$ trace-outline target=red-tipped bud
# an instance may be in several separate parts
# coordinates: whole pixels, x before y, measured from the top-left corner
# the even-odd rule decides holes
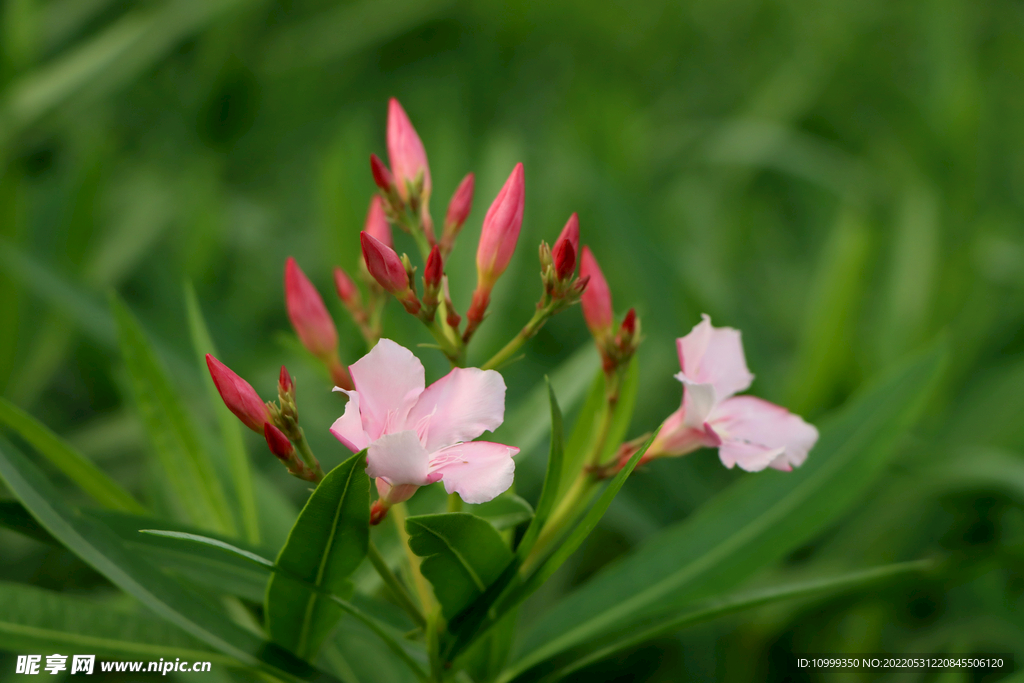
[[[357,307],[361,305],[361,298],[359,290],[357,286],[344,270],[339,267],[335,267],[333,273],[337,292],[339,297],[348,308]]]
[[[556,249],[560,242],[567,241],[572,245],[574,254],[579,254],[579,238],[580,232],[578,214],[574,212],[570,217],[555,243]]]
[[[393,175],[380,158],[371,153],[370,160],[372,176],[375,184],[385,193],[389,194],[395,191],[395,184]]]
[[[424,197],[429,196],[431,189],[431,178],[424,147],[403,108],[395,98],[391,98],[389,102],[387,129],[387,140],[388,154],[397,184],[397,191],[403,201],[409,202],[409,188],[414,186],[422,176],[422,192]]]
[[[365,222],[364,226],[364,230],[383,244],[393,249],[393,239],[390,225],[385,212],[382,198],[378,195],[374,195],[371,200]]]
[[[294,455],[294,448],[292,444],[282,431],[269,422],[264,425],[263,432],[270,451],[277,457],[288,464]]]
[[[378,499],[371,505],[370,516],[370,525],[375,526],[381,523],[386,516],[391,506]]]
[[[471,211],[475,185],[475,177],[473,173],[469,173],[463,179],[453,195],[448,206],[444,227],[444,238],[449,247]]]
[[[294,328],[303,344],[312,353],[320,359],[329,358],[335,353],[338,341],[337,333],[333,320],[328,312],[320,295],[299,267],[293,258],[289,257],[286,263],[285,276],[285,287],[287,311]]]
[[[636,333],[637,316],[634,308],[630,308],[623,320],[621,327],[621,332],[626,339],[630,338]]]
[[[363,230],[360,236],[364,261],[368,271],[375,280],[387,291],[396,294],[405,292],[409,287],[409,283],[407,273],[402,261],[395,251],[384,244]]]
[[[280,396],[294,395],[294,384],[292,378],[284,365],[282,365],[279,375],[279,384],[278,388]]]
[[[580,267],[580,279],[588,278],[588,283],[581,297],[581,303],[585,320],[592,334],[599,339],[605,337],[609,332],[613,323],[613,315],[611,295],[608,285],[597,262],[587,246],[583,246]]]
[[[248,427],[258,433],[263,433],[264,425],[268,423],[270,416],[266,406],[251,385],[210,354],[206,354],[206,360],[209,371],[216,387],[226,406]]]
[[[524,205],[524,175],[523,166],[520,162],[515,167],[485,216],[477,254],[477,262],[479,285],[488,290],[506,269],[510,261],[516,245],[522,224]]]
[[[436,291],[440,286],[443,273],[443,263],[439,247],[435,244],[431,250],[425,265],[424,272],[424,281],[426,289],[432,289]]]
[[[576,265],[576,252],[574,246],[569,240],[560,238],[556,244],[553,251],[553,257],[555,272],[558,280],[566,280],[572,276]]]

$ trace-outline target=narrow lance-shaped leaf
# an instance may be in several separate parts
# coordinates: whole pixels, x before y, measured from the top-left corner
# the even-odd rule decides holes
[[[97,520],[87,517],[64,503],[61,496],[34,464],[6,440],[0,438],[0,478],[30,512],[39,524],[68,549],[115,585],[137,599],[160,617],[177,626],[201,642],[238,661],[240,665],[258,669],[288,681],[328,681],[335,680],[273,644],[263,640],[235,623],[174,580],[127,549],[114,533]]]
[[[551,442],[546,474],[534,516],[517,549],[517,558],[521,562],[525,559],[535,543],[540,532],[554,508],[558,496],[563,468],[564,444],[564,434],[561,412],[550,381],[546,379],[550,407],[551,423]]]
[[[41,455],[45,457],[101,506],[111,509],[144,514],[146,509],[116,482],[108,476],[87,458],[37,420],[0,396],[0,420],[17,433]]]
[[[210,402],[217,417],[222,437],[223,453],[232,482],[246,539],[251,543],[258,544],[260,540],[259,524],[249,460],[244,444],[241,424],[226,406],[220,396],[207,369],[205,358],[206,353],[217,355],[216,350],[191,283],[187,283],[185,289],[186,304],[193,345]]]
[[[512,554],[494,527],[487,522],[468,513],[447,513],[409,517],[406,521],[410,549],[417,555],[424,558],[420,567],[421,572],[433,587],[444,617],[450,620],[466,608],[488,588],[502,573],[512,560]]]
[[[888,464],[900,440],[919,415],[944,366],[945,344],[939,344],[908,360],[850,402],[839,414],[822,425],[820,440],[804,466],[790,473],[770,471],[742,478],[692,516],[654,536],[629,557],[607,568],[576,592],[561,601],[525,636],[523,667],[542,660],[659,609],[680,605],[732,588],[747,577],[814,537],[854,504]]]
[[[197,526],[233,534],[234,524],[223,489],[211,463],[201,447],[192,421],[140,326],[128,309],[116,296],[112,295],[111,304],[116,322],[124,360],[128,369],[135,399],[161,469],[183,512]]]
[[[272,639],[305,659],[312,659],[342,613],[339,606],[289,577],[294,576],[326,592],[344,597],[351,593],[352,587],[349,578],[366,555],[369,541],[369,479],[365,473],[366,453],[361,451],[340,464],[323,479],[306,503],[277,558],[276,565],[289,575],[274,574],[268,584],[265,605],[267,629]]]

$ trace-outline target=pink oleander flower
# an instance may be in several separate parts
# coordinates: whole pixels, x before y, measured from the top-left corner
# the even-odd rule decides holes
[[[818,439],[817,429],[786,409],[756,397],[734,395],[749,388],[754,377],[747,368],[739,331],[731,328],[715,328],[706,314],[688,335],[676,340],[681,370],[675,377],[684,384],[684,395],[681,407],[667,418],[645,458],[682,455],[704,447],[718,447],[721,462],[730,469],[736,465],[747,471],[760,471],[767,467],[787,471],[802,464]]]
[[[401,105],[394,97],[389,102],[387,129],[387,140],[388,154],[397,187],[398,194],[404,202],[409,202],[409,188],[415,185],[418,177],[422,174],[423,198],[429,197],[431,190],[431,178],[424,146]]]
[[[331,428],[332,434],[354,453],[367,448],[367,473],[375,479],[383,508],[408,499],[418,488],[441,480],[449,493],[458,493],[467,504],[489,501],[508,489],[513,481],[514,467],[513,457],[520,449],[498,443],[471,441],[486,431],[494,431],[503,421],[506,386],[499,372],[474,368],[456,368],[426,388],[423,365],[409,350],[388,339],[381,339],[369,353],[350,367],[355,389],[343,392],[350,398],[344,413]],[[376,520],[383,517],[377,504]]]

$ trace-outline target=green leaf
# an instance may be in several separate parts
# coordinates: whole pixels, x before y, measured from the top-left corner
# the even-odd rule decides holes
[[[525,500],[517,495],[507,492],[492,500],[481,504],[467,506],[465,511],[470,513],[487,521],[500,531],[513,528],[532,519],[534,515],[534,511],[531,505]]]
[[[192,341],[208,396],[219,422],[223,444],[223,456],[226,461],[226,470],[230,473],[246,539],[255,545],[260,542],[259,524],[249,460],[244,444],[241,423],[224,404],[208,371],[205,359],[206,353],[217,354],[191,283],[185,285],[185,296]]]
[[[367,553],[369,534],[369,479],[365,472],[365,453],[361,452],[344,461],[328,474],[315,490],[300,513],[275,563],[284,571],[328,593],[344,596],[351,592],[350,577]],[[267,586],[265,605],[267,629],[272,639],[305,659],[312,659],[341,614],[339,606],[285,575],[274,574]]]
[[[533,520],[521,540],[516,553],[520,562],[524,560],[534,545],[540,532],[554,508],[560,490],[563,468],[564,446],[564,432],[561,412],[554,392],[548,380],[547,385],[551,419],[551,441],[546,473],[541,493]]]
[[[6,440],[0,439],[0,478],[45,529],[68,549],[125,592],[134,597],[159,616],[208,646],[235,659],[243,666],[256,668],[289,681],[312,680],[335,680],[273,644],[263,640],[235,623],[127,548],[112,531],[97,520],[84,515],[64,503],[61,496],[34,464]]]
[[[141,529],[140,533],[153,536],[176,539],[218,549],[257,565],[273,570],[275,566],[274,562],[253,552],[245,550],[227,542],[206,536],[184,532],[155,529]]]
[[[927,571],[935,567],[935,562],[930,559],[892,564],[829,578],[809,580],[717,598],[696,607],[669,611],[651,618],[640,628],[630,625],[613,631],[602,637],[566,651],[548,660],[536,663],[529,668],[517,667],[504,675],[501,680],[522,683],[537,681],[552,682],[622,651],[638,646],[648,641],[666,636],[686,627],[740,611],[788,600],[847,592],[870,585]]]
[[[222,488],[212,465],[202,448],[189,415],[138,322],[116,295],[111,295],[111,305],[117,325],[122,352],[131,380],[134,396],[163,474],[184,513],[197,527],[234,534],[234,523]]]
[[[237,665],[233,659],[211,650],[198,641],[182,633],[180,629],[140,611],[127,609],[103,602],[84,599],[16,583],[0,582],[0,636],[6,649],[13,651],[65,651],[147,659],[176,658],[214,662],[218,665]]]
[[[485,521],[467,513],[446,513],[408,517],[406,521],[410,549],[417,555],[424,558],[420,567],[422,575],[431,583],[445,619],[450,620],[471,604],[499,577],[512,560],[512,554],[495,528]]]
[[[37,420],[0,396],[0,421],[6,424],[75,483],[101,506],[111,509],[144,514],[146,509],[118,484],[87,458]]]
[[[599,573],[582,588],[560,602],[524,638],[525,667],[658,610],[680,605],[729,589],[820,533],[851,507],[886,468],[903,435],[915,422],[944,367],[945,346],[939,343],[926,352],[913,357],[855,398],[837,415],[822,425],[820,440],[803,467],[789,473],[770,471],[743,477],[691,517],[656,534],[631,556]]]

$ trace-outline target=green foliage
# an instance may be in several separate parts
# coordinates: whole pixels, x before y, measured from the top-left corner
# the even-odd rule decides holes
[[[551,419],[551,427],[550,448],[545,478],[535,514],[516,550],[519,561],[524,561],[529,553],[557,503],[563,474],[564,443],[564,434],[561,411],[549,380],[547,384]]]
[[[334,468],[319,484],[300,513],[275,563],[288,574],[274,574],[267,585],[265,608],[267,629],[272,639],[305,659],[312,659],[322,643],[341,615],[340,607],[289,577],[294,576],[320,589],[346,598],[352,591],[350,577],[367,553],[369,533],[369,481],[365,471],[365,453],[358,453]]]

